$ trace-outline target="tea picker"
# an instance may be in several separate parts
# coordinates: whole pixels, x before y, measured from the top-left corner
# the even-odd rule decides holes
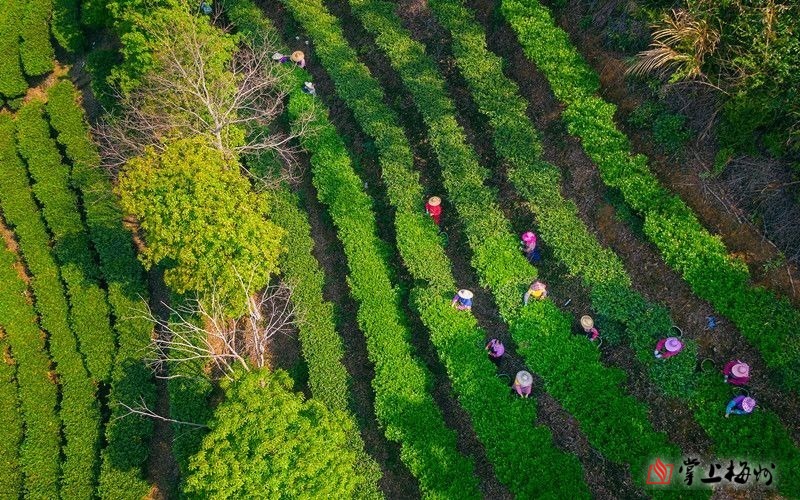
[[[473,293],[469,290],[465,289],[459,289],[451,301],[451,307],[454,307],[459,310],[471,310],[472,304]]]

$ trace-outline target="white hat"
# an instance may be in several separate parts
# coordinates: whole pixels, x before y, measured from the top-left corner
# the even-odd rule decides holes
[[[745,397],[742,401],[741,405],[742,405],[743,410],[748,413],[751,413],[755,407],[756,406],[756,402],[753,398],[749,397]]]
[[[532,385],[533,380],[532,376],[529,372],[522,370],[517,373],[516,376],[515,382],[519,385],[523,387],[527,387]]]
[[[468,300],[473,298],[473,294],[470,290],[464,289],[460,289],[462,290],[458,290],[457,294],[460,298]]]
[[[733,366],[731,370],[734,376],[738,378],[748,377],[750,368],[748,364],[737,360],[737,363]]]
[[[580,319],[580,323],[582,327],[586,330],[590,329],[594,326],[594,322],[590,315],[583,315]]]
[[[666,339],[665,346],[667,351],[672,352],[677,352],[681,350],[683,346],[680,340],[676,337],[670,337]]]
[[[284,57],[284,55],[278,52],[277,52],[272,55],[272,59],[276,61],[277,61]]]
[[[441,203],[441,198],[437,196],[433,196],[429,198],[428,203],[429,205],[434,206],[439,206]]]

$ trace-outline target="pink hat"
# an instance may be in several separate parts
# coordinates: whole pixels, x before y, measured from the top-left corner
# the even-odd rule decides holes
[[[536,235],[532,232],[529,231],[524,233],[521,236],[521,240],[526,243],[535,243],[536,241]]]
[[[738,378],[743,378],[749,376],[749,369],[750,369],[749,365],[741,361],[737,360],[737,364],[734,365],[731,370],[734,376]]]
[[[742,405],[743,410],[748,413],[751,413],[755,407],[756,406],[756,402],[753,398],[749,397],[745,397],[742,401],[741,405]]]
[[[665,346],[667,351],[672,352],[677,352],[681,350],[683,346],[680,340],[676,337],[670,337],[666,339]]]

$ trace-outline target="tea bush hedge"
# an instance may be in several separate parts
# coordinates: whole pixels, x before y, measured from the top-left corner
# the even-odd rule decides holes
[[[79,103],[77,90],[69,80],[62,80],[48,89],[47,111],[50,124],[57,133],[57,141],[64,149],[67,158],[71,163],[71,184],[79,191],[91,240],[99,258],[101,271],[107,288],[108,300],[113,312],[114,326],[118,345],[111,374],[111,385],[108,399],[111,410],[111,417],[105,431],[106,446],[103,450],[98,494],[104,498],[142,498],[150,488],[143,471],[149,451],[149,442],[153,427],[152,420],[133,416],[117,418],[127,411],[117,404],[122,401],[129,404],[142,400],[152,408],[155,401],[155,388],[152,373],[142,360],[146,356],[153,326],[138,314],[142,301],[148,299],[148,288],[143,268],[137,259],[130,234],[122,225],[122,216],[110,182],[99,166],[100,158],[89,133],[83,110]]]

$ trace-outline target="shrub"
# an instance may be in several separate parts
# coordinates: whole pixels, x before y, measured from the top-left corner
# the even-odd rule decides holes
[[[234,382],[225,384],[226,399],[216,409],[200,451],[190,459],[190,474],[186,480],[184,491],[188,498],[298,497],[351,497],[361,479],[356,464],[356,453],[347,446],[349,434],[357,432],[351,420],[338,411],[331,410],[316,400],[305,401],[302,395],[291,392],[292,382],[286,373],[262,371],[243,374]]]
[[[109,77],[114,66],[119,63],[119,55],[115,50],[109,49],[94,49],[88,55],[86,61],[86,67],[87,71],[91,76],[91,87],[93,92],[99,103],[107,109],[113,109],[117,106],[117,102],[114,97],[113,90],[109,82]]]
[[[0,18],[0,96],[11,98],[24,94],[28,86],[22,71],[19,48],[19,20],[23,14],[23,0],[5,0],[0,4],[3,14]]]
[[[109,179],[99,167],[99,155],[89,135],[83,112],[77,101],[77,91],[69,80],[62,80],[49,88],[47,108],[50,123],[57,133],[57,141],[64,147],[67,157],[72,163],[72,182],[81,194],[87,224],[94,247],[99,257],[102,273],[108,289],[108,299],[114,313],[114,328],[117,334],[118,349],[114,360],[109,397],[111,418],[106,428],[106,446],[103,450],[98,494],[104,498],[121,498],[139,499],[146,495],[150,487],[144,478],[142,468],[147,458],[152,427],[152,420],[133,416],[120,418],[126,411],[117,403],[143,401],[151,408],[155,401],[155,388],[150,370],[141,361],[147,354],[153,325],[134,312],[141,307],[140,300],[147,300],[148,290],[142,267],[136,258],[130,234],[122,225],[122,216]]]
[[[53,12],[51,30],[54,37],[58,42],[60,46],[69,52],[74,53],[78,52],[82,50],[85,42],[79,18],[80,14],[80,0],[53,0]]]
[[[23,417],[19,399],[17,379],[17,364],[10,347],[7,333],[0,330],[0,350],[2,354],[0,361],[0,408],[4,409],[0,417],[0,427],[4,432],[3,439],[0,443],[0,491],[17,498],[22,496],[23,478],[23,471],[20,465],[20,448],[23,438]],[[0,267],[8,264],[2,254],[8,253],[6,248],[0,246]],[[8,290],[0,290],[0,293],[8,294]],[[0,304],[0,315],[4,312]],[[56,418],[51,410],[50,415]]]
[[[19,48],[24,71],[29,76],[39,76],[52,71],[54,64],[54,50],[50,41],[49,23],[52,12],[52,0],[25,0],[24,5],[24,10],[19,26],[21,41]]]
[[[9,497],[22,498],[23,486],[29,495],[44,498],[57,498],[59,438],[60,424],[55,412],[57,387],[49,378],[49,360],[46,352],[43,333],[36,327],[34,308],[25,301],[26,286],[14,268],[16,258],[4,245],[0,244],[0,346],[3,350],[3,358],[0,362],[0,402],[3,410],[0,417],[0,427],[3,431],[0,462],[0,491]],[[0,164],[17,161],[11,141],[0,138]],[[0,133],[9,138],[13,135],[13,125],[4,115],[0,120]],[[26,432],[23,441],[23,424]]]
[[[659,114],[653,123],[653,137],[656,143],[667,153],[673,155],[678,155],[686,145],[690,138],[690,133],[685,126],[685,116],[678,114],[674,114],[666,111]]]
[[[115,339],[110,325],[109,310],[104,291],[99,286],[99,270],[91,252],[88,234],[81,219],[77,198],[69,186],[69,168],[63,163],[55,141],[50,136],[50,127],[44,116],[44,104],[34,100],[27,103],[17,114],[17,140],[19,153],[26,161],[29,173],[34,181],[33,191],[40,204],[44,218],[53,236],[53,252],[60,264],[61,276],[65,283],[70,304],[70,316],[72,328],[77,336],[84,361],[90,373],[97,381],[108,382],[115,348]]]

